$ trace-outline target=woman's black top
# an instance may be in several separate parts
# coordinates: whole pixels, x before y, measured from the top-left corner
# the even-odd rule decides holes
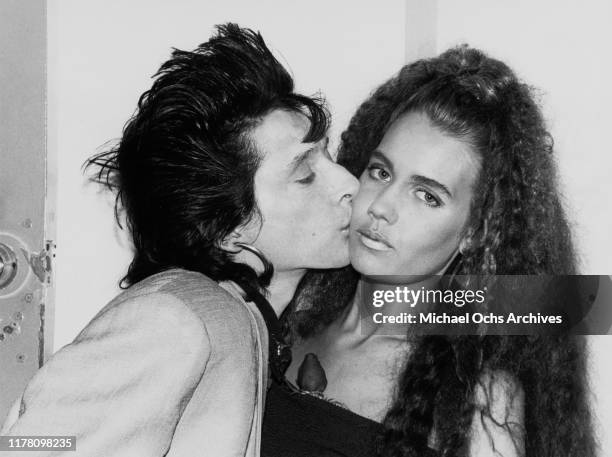
[[[264,318],[270,338],[269,352],[270,378],[270,387],[267,394],[262,431],[261,457],[372,457],[376,455],[376,443],[384,428],[382,424],[355,413],[330,401],[294,388],[285,379],[284,374],[291,361],[291,351],[288,345],[284,343],[281,326],[271,306],[263,296],[255,289],[245,289],[250,301],[254,301]],[[323,369],[317,361],[313,370],[306,370],[297,376],[316,383],[325,378]],[[437,452],[425,453],[422,457],[435,457]],[[298,379],[299,385],[305,388],[303,383]],[[300,371],[308,365],[302,364]]]
[[[255,288],[247,290],[249,300],[254,301],[265,320],[270,339],[270,351],[269,358],[271,383],[267,395],[263,423],[261,457],[371,457],[375,455],[375,440],[384,428],[381,424],[352,412],[327,400],[302,392],[290,386],[284,377],[284,373],[291,361],[290,347],[283,342],[281,326],[272,308],[265,298]]]
[[[261,457],[375,457],[375,439],[383,430],[383,425],[326,400],[305,393],[301,393],[284,384],[273,381],[267,395],[263,424]]]

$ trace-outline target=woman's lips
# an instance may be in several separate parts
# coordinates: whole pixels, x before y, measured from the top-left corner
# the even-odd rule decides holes
[[[393,249],[392,245],[380,234],[376,232],[372,231],[368,229],[359,229],[357,231],[359,235],[359,239],[363,245],[373,250],[380,251],[387,251]]]

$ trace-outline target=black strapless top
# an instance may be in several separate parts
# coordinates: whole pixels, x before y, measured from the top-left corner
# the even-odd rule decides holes
[[[288,386],[273,382],[267,394],[263,425],[261,457],[371,457],[375,455],[375,439],[384,429],[381,424],[353,412],[324,399],[295,391]]]

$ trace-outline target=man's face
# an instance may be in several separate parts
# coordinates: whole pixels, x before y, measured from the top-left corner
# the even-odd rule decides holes
[[[301,114],[282,110],[275,110],[267,115],[251,134],[252,141],[262,156],[261,164],[255,175],[255,196],[262,218],[261,229],[253,245],[261,250],[277,271],[284,271],[308,268],[333,268],[348,265],[348,230],[351,213],[351,200],[358,188],[358,180],[332,160],[327,149],[327,137],[316,143],[301,142],[310,128],[309,120]]]

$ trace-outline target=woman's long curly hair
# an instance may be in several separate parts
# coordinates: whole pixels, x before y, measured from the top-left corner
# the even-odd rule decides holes
[[[449,49],[438,57],[417,61],[402,68],[400,72],[382,85],[360,106],[343,135],[338,161],[359,177],[390,125],[399,117],[409,112],[422,112],[443,132],[468,142],[481,160],[481,171],[475,188],[469,218],[463,234],[462,261],[457,269],[458,274],[502,275],[575,274],[576,268],[570,229],[559,196],[552,140],[531,88],[520,81],[507,65],[467,46]],[[515,380],[524,392],[524,444],[526,457],[559,456],[592,456],[595,452],[586,382],[585,345],[581,337],[559,336],[423,336],[416,338],[397,383],[395,398],[384,420],[385,431],[379,442],[380,456],[418,456],[423,453],[435,428],[436,446],[442,456],[460,456],[468,454],[470,427],[475,414],[492,417],[487,407],[475,404],[474,393],[486,373],[502,372]],[[350,268],[330,272],[310,272],[302,282],[286,319],[295,336],[308,337],[338,317],[343,308],[351,303],[359,276]]]

